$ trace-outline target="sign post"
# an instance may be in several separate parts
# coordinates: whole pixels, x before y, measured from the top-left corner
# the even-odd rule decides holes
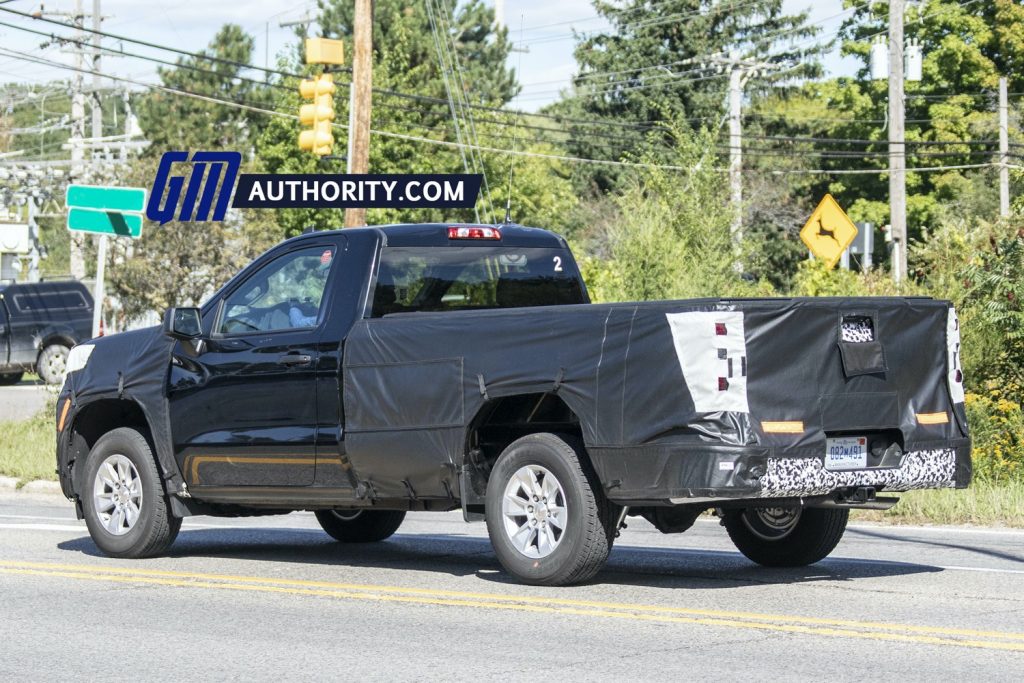
[[[96,278],[94,290],[94,313],[92,334],[94,338],[99,335],[104,296],[105,262],[109,235],[126,236],[136,240],[142,234],[142,215],[146,205],[146,190],[142,188],[130,188],[76,185],[69,185],[66,194],[66,205],[68,209],[67,228],[71,231],[99,234],[97,257]]]
[[[829,269],[833,268],[853,241],[859,231],[830,193],[826,194],[814,211],[800,232],[801,239],[814,255],[824,261]]]

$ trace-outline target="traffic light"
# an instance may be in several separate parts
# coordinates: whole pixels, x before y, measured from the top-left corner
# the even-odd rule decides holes
[[[312,127],[301,131],[298,139],[300,150],[309,151],[321,157],[331,153],[334,141],[332,130],[332,122],[335,116],[333,95],[335,88],[332,75],[324,73],[311,79],[304,79],[300,84],[299,90],[303,99],[311,100],[313,104],[304,104],[300,107],[299,118],[302,125]]]

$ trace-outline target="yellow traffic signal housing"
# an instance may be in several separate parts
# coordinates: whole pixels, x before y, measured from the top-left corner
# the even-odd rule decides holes
[[[305,79],[300,83],[299,90],[303,99],[312,99],[312,104],[305,104],[300,107],[299,118],[302,125],[311,127],[301,131],[298,139],[300,150],[309,151],[319,156],[329,155],[333,147],[332,122],[335,116],[333,94],[336,88],[331,74],[322,74],[311,79]]]
[[[344,65],[343,41],[339,40],[323,38],[306,38],[305,43],[305,55],[307,64]]]

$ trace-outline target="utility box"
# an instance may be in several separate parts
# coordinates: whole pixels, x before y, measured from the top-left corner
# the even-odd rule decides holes
[[[22,268],[22,263],[17,254],[8,253],[0,254],[0,281],[16,282],[20,276]]]
[[[918,82],[922,80],[923,62],[923,52],[920,43],[913,39],[906,45],[905,52],[905,81]]]
[[[849,253],[857,258],[861,265],[863,271],[871,270],[872,264],[874,225],[870,222],[859,222],[855,224],[858,229],[857,234],[849,248]]]
[[[0,223],[0,253],[19,254],[25,254],[29,253],[31,249],[31,245],[29,233],[29,226],[26,224],[4,224]]]
[[[870,75],[872,80],[884,80],[889,78],[888,47],[885,37],[879,36],[875,40],[870,47]]]

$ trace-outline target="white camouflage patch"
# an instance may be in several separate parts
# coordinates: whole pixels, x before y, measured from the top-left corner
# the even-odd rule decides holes
[[[887,491],[904,491],[918,489],[954,487],[955,483],[956,457],[953,448],[906,452],[899,468],[857,470],[837,472],[826,470],[821,459],[813,457],[801,458],[768,458],[766,462],[766,474],[760,479],[761,487],[760,497],[802,497],[827,494],[839,488],[862,486],[884,487]]]

